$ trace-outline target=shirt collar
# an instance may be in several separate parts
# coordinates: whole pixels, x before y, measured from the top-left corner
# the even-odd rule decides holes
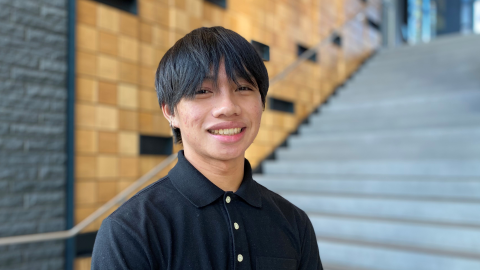
[[[198,208],[208,205],[224,194],[225,192],[214,184],[203,175],[186,159],[182,150],[178,152],[178,160],[175,166],[168,174],[173,184],[181,194],[185,197],[194,205]],[[245,158],[244,172],[244,176],[241,184],[238,190],[234,193],[251,205],[255,207],[261,207],[261,197],[258,185],[252,178],[252,170],[249,162]]]

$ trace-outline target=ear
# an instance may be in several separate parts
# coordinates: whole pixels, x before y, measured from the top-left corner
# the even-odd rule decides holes
[[[164,116],[171,125],[175,127],[176,125],[174,123],[174,117],[173,110],[171,110],[167,104],[163,103],[161,107]]]

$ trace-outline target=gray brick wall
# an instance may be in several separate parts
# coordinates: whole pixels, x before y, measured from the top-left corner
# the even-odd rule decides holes
[[[0,0],[0,237],[54,231],[65,229],[65,189],[66,169],[65,164],[66,120],[67,20],[67,0]],[[0,246],[0,269],[64,269],[64,241],[53,241],[9,246]]]

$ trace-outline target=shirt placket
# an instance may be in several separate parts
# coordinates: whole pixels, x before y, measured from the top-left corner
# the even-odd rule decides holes
[[[233,240],[233,264],[235,270],[247,270],[251,269],[251,260],[249,252],[246,234],[246,228],[242,223],[242,219],[239,213],[238,208],[238,204],[241,203],[238,196],[231,192],[226,192],[224,195],[224,204],[228,219],[230,233]]]

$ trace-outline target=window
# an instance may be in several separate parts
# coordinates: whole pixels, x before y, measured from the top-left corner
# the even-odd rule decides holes
[[[168,155],[172,154],[173,148],[173,137],[164,137],[154,136],[140,135],[140,155]]]
[[[304,46],[297,44],[297,53],[299,57],[301,55],[308,50],[308,48]],[[313,62],[317,62],[317,53],[314,53],[313,55],[308,58],[308,60]]]
[[[380,25],[376,22],[370,18],[367,18],[367,24],[371,27],[378,31],[380,31]]]
[[[204,1],[209,2],[216,5],[221,7],[225,9],[226,9],[226,0],[206,0]]]
[[[75,236],[75,243],[76,249],[75,247],[76,253],[76,257],[88,256],[92,256],[93,248],[97,233],[97,231],[94,232],[92,232],[82,233]]]
[[[294,103],[289,101],[279,99],[271,97],[269,99],[269,107],[272,111],[273,110],[290,113],[294,113]]]
[[[262,43],[252,40],[251,43],[255,49],[259,54],[264,61],[269,61],[270,59],[269,48],[270,47]]]
[[[332,43],[337,46],[340,47],[342,46],[342,37],[337,33],[333,33],[332,36]]]
[[[111,6],[130,13],[137,15],[137,0],[95,0],[95,1],[106,5]]]

